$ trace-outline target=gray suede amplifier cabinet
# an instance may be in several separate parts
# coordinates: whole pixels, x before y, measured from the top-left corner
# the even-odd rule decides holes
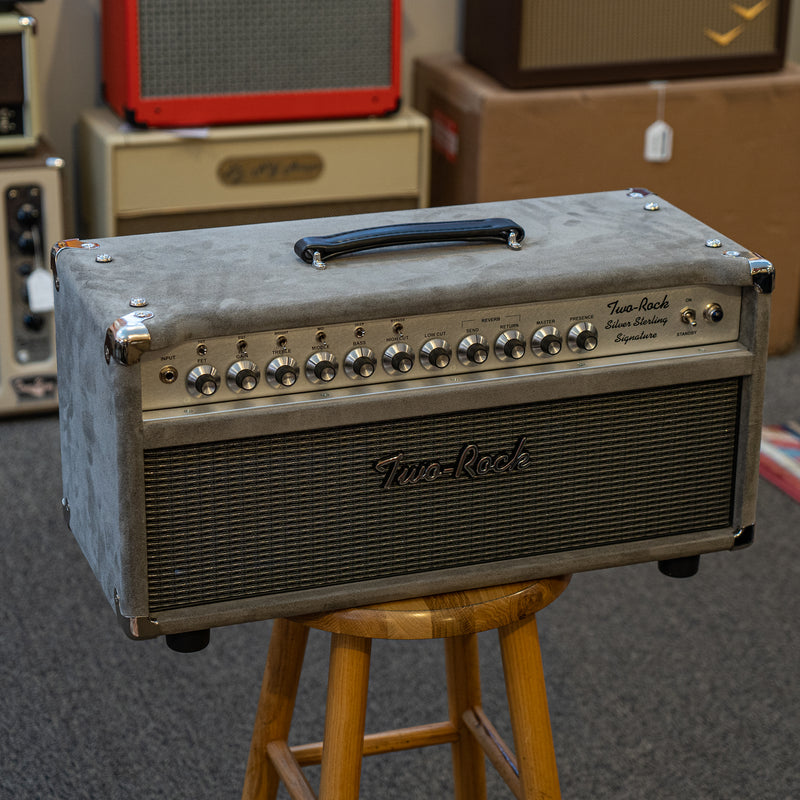
[[[764,366],[773,268],[768,261],[642,188],[593,194],[59,243],[53,248],[65,509],[70,526],[129,636],[186,635],[220,625],[645,561],[657,561],[667,574],[691,574],[700,554],[743,547],[753,540]]]

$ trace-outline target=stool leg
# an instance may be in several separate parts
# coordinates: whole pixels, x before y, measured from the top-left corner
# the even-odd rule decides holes
[[[276,619],[273,625],[247,766],[243,791],[243,800],[275,800],[279,783],[279,778],[267,755],[267,744],[274,740],[284,740],[288,738],[309,631],[306,627],[285,619]]]
[[[509,707],[517,759],[524,798],[531,800],[557,800],[561,797],[551,728],[537,627],[535,616],[531,616],[500,629],[499,634]]]
[[[463,719],[464,712],[481,704],[478,640],[475,634],[445,638],[446,669],[447,675],[449,719],[458,731],[458,740],[451,745],[452,751],[454,779],[454,797],[458,800],[486,800],[486,786],[484,754],[480,745],[472,735]]]
[[[371,639],[341,634],[332,634],[331,649],[319,795],[320,800],[357,800],[359,793],[363,748],[371,647]]]

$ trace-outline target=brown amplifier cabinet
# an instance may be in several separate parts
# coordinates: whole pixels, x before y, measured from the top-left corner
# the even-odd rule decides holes
[[[512,88],[673,78],[777,70],[784,64],[790,0],[742,0],[741,4],[722,0],[673,0],[657,3],[626,0],[467,0],[465,8],[465,59]]]

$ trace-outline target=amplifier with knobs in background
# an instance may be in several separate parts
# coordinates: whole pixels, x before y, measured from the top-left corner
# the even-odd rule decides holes
[[[12,153],[36,150],[38,144],[40,129],[40,87],[37,78],[36,39],[37,21],[31,16],[7,9],[5,3],[0,3],[0,84],[0,153]]]
[[[0,342],[0,415],[54,410],[57,406],[55,327],[53,316],[53,291],[48,264],[49,244],[63,235],[62,159],[52,154],[48,145],[42,143],[33,154],[22,156],[4,156],[0,162]]]
[[[51,256],[56,292],[65,514],[126,632],[136,639],[166,634],[175,647],[187,648],[215,626],[645,561],[657,561],[666,574],[690,574],[702,553],[743,547],[753,541],[759,441],[772,264],[642,188],[575,196],[57,243]]]

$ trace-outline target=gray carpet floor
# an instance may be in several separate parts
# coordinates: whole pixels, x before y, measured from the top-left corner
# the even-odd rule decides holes
[[[746,551],[704,556],[698,576],[682,582],[662,577],[653,564],[576,575],[562,597],[538,616],[562,791],[565,798],[756,798],[760,800],[800,798],[800,599],[800,505],[762,480],[756,544]],[[215,630],[208,650],[186,656],[169,651],[163,641],[131,642],[125,638],[61,517],[57,415],[0,421],[1,564],[0,569],[0,797],[16,800],[150,798],[239,798],[270,629],[269,621]],[[375,642],[367,728],[373,730],[445,719],[443,656],[438,642]],[[452,798],[448,746],[366,759],[360,796],[367,798]],[[326,634],[312,632],[293,729],[295,742],[321,739],[328,644]],[[780,422],[800,416],[800,351],[769,361],[766,422]],[[510,737],[496,634],[481,634],[484,705],[503,735]],[[490,770],[490,798],[512,797]]]

